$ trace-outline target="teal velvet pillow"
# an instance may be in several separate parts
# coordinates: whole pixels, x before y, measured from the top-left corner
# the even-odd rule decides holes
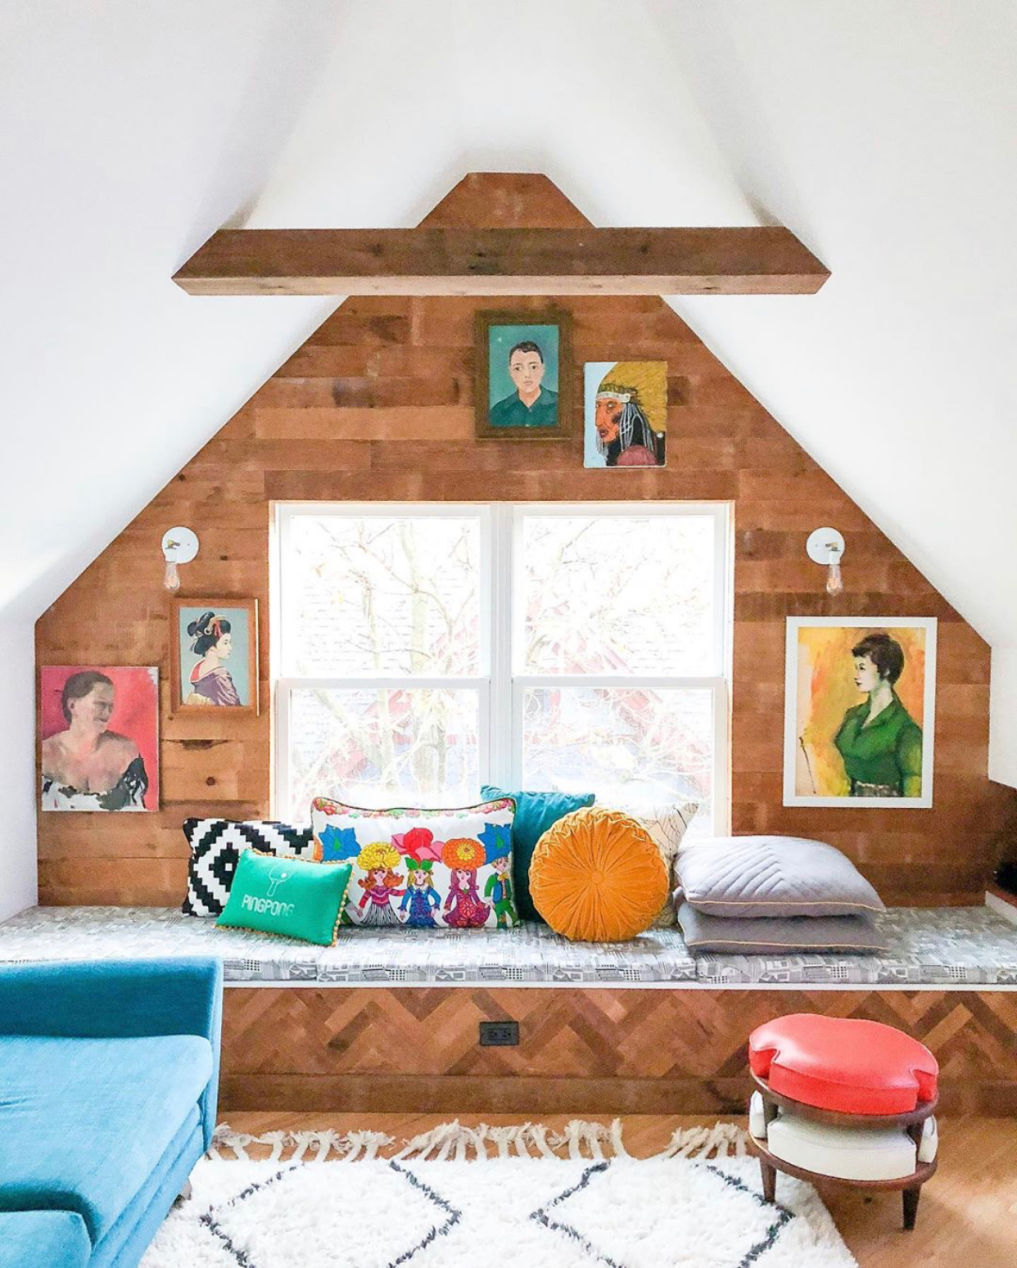
[[[533,904],[529,884],[529,868],[536,843],[546,830],[567,814],[593,804],[595,794],[572,794],[556,792],[522,791],[515,792],[504,790],[496,786],[484,785],[480,791],[484,799],[510,797],[516,802],[516,811],[512,826],[513,870],[517,908],[521,918],[545,923]]]
[[[294,938],[321,945],[330,945],[334,943],[352,872],[352,865],[311,862],[248,850],[240,853],[226,906],[217,920],[217,926],[242,928]]]

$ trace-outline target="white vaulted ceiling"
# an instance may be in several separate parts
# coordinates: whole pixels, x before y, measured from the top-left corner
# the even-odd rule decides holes
[[[469,170],[544,171],[596,225],[787,224],[833,271],[818,296],[675,299],[675,306],[729,367],[993,645],[1004,666],[1017,664],[1017,591],[1007,558],[1017,539],[1014,347],[1017,343],[1017,162],[1017,7],[1009,0],[511,0],[8,0],[0,12],[0,223],[2,230],[0,381],[5,491],[0,527],[0,619],[33,619],[309,334],[333,305],[313,298],[192,299],[171,284],[172,272],[219,226],[412,226]]]

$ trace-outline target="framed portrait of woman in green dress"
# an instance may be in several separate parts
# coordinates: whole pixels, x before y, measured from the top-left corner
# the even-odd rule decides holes
[[[934,721],[937,624],[935,618],[817,618],[787,618],[784,772],[784,805],[809,806],[928,808],[932,806]]]

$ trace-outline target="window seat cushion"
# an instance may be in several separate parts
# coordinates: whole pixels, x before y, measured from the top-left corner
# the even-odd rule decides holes
[[[652,929],[629,942],[598,944],[569,942],[543,925],[527,922],[517,930],[341,930],[335,947],[318,947],[242,930],[221,929],[171,908],[91,907],[34,907],[0,924],[0,962],[204,955],[222,958],[227,984],[290,982],[361,986],[555,985],[593,988],[612,984],[735,987],[748,984],[787,985],[993,985],[1017,987],[1017,928],[987,908],[896,908],[877,918],[877,927],[886,934],[888,951],[874,955],[803,953],[771,955],[690,954],[678,929]]]

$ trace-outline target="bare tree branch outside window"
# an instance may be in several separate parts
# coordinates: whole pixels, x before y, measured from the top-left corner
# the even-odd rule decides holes
[[[393,510],[391,515],[302,514],[291,521],[286,567],[288,662],[293,679],[288,758],[291,803],[298,807],[325,793],[377,804],[467,804],[478,796],[481,777],[480,701],[491,668],[481,663],[481,521],[474,514],[413,516]],[[521,769],[526,785],[629,792],[632,799],[694,796],[709,808],[715,751],[715,695],[688,682],[718,675],[715,518],[696,514],[601,514],[592,509],[574,515],[524,514],[519,541],[522,553],[519,590],[510,597],[520,615],[519,673],[561,683],[521,687]],[[341,681],[338,686],[299,686],[300,677]],[[512,719],[494,717],[491,726],[509,728]],[[468,685],[439,685],[447,679],[474,680]]]

